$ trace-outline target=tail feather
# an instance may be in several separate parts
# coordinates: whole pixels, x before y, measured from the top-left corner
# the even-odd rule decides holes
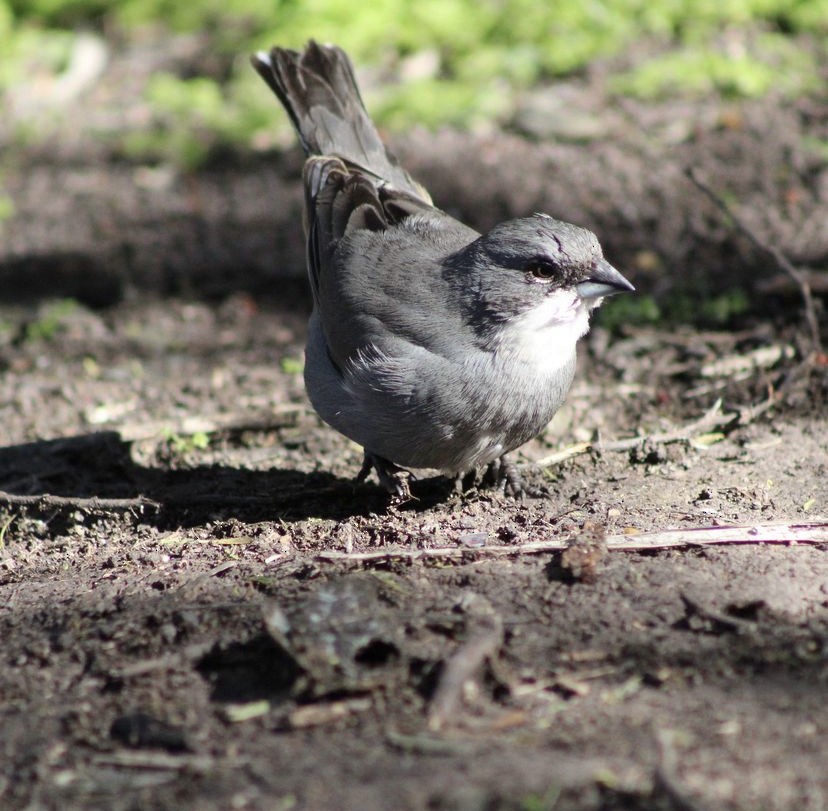
[[[269,53],[260,51],[251,58],[253,66],[277,96],[287,111],[305,152],[310,156],[333,156],[379,180],[385,181],[400,190],[408,192],[426,202],[431,202],[427,192],[402,169],[395,158],[386,149],[364,106],[349,57],[340,48],[310,41],[303,53],[274,46]]]

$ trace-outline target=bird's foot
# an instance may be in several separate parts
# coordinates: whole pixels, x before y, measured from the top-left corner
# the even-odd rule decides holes
[[[515,463],[504,455],[488,464],[483,477],[483,483],[495,488],[506,496],[522,500],[527,496],[537,498],[548,494],[544,488],[529,485],[524,479]]]
[[[410,482],[415,479],[414,475],[406,469],[400,467],[384,458],[365,450],[362,466],[356,478],[357,482],[364,482],[372,470],[376,471],[380,484],[392,495],[392,503],[397,505],[405,503],[414,499],[410,489]]]

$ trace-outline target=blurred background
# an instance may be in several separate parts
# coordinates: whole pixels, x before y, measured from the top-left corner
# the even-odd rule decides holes
[[[123,80],[130,105],[119,118],[115,99],[97,99],[97,113],[82,122],[83,134],[102,138],[116,136],[118,150],[135,159],[169,159],[194,168],[222,144],[259,149],[280,143],[284,118],[248,68],[247,53],[277,43],[299,48],[310,38],[341,44],[363,70],[369,105],[378,122],[395,129],[452,125],[465,129],[505,126],[537,135],[555,134],[555,127],[533,119],[531,91],[538,86],[591,70],[606,71],[606,90],[613,95],[648,99],[715,93],[730,99],[757,97],[770,92],[792,98],[821,88],[819,45],[828,32],[828,4],[823,0],[613,0],[546,4],[525,0],[422,0],[416,3],[389,0],[368,4],[339,0],[197,0],[186,4],[164,0],[4,0],[0,5],[0,28],[5,46],[0,83],[21,137],[42,138],[63,107],[76,103],[128,52],[134,55]]]
[[[0,282],[6,301],[61,295],[99,307],[119,301],[128,292],[220,297],[236,290],[273,293],[303,274],[299,176],[301,160],[282,109],[249,65],[248,54],[275,43],[300,48],[310,37],[344,46],[356,64],[368,108],[403,161],[431,190],[437,204],[482,229],[503,218],[542,210],[596,229],[612,261],[636,282],[642,294],[607,310],[606,317],[655,323],[665,318],[719,325],[755,308],[797,313],[797,293],[768,257],[758,250],[685,178],[685,169],[696,168],[755,231],[807,269],[819,289],[828,260],[828,115],[826,111],[828,0],[563,0],[552,5],[531,0],[384,0],[370,4],[341,0],[0,0],[0,147]]]

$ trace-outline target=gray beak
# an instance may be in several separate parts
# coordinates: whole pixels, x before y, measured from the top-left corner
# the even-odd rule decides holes
[[[584,299],[595,299],[621,292],[631,292],[635,290],[634,286],[620,273],[606,261],[602,257],[597,263],[587,279],[576,286],[579,296]]]

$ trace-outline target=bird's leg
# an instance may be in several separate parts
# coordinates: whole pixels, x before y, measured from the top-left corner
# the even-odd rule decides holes
[[[392,462],[365,449],[362,466],[356,478],[356,482],[363,482],[373,470],[375,470],[380,483],[392,496],[395,503],[404,503],[413,499],[410,489],[410,482],[415,478],[411,472],[398,466]]]
[[[521,475],[516,464],[504,455],[493,461],[488,465],[485,475],[485,481],[506,495],[523,500],[526,495],[536,497],[544,494],[543,489],[528,486]]]
[[[464,473],[459,473],[455,476],[454,483],[454,489],[457,494],[461,495],[477,487],[481,482],[481,476],[478,469],[473,469]]]

